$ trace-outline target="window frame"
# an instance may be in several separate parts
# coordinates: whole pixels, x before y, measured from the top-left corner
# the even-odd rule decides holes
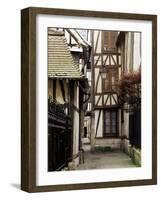
[[[106,45],[105,40],[105,34],[109,34],[107,33],[109,32],[110,35],[111,33],[112,32],[116,32],[116,31],[102,31],[102,53],[112,53],[110,54],[118,52],[117,51],[117,46],[114,47],[116,48],[108,48],[108,46],[105,50],[105,43]],[[111,41],[111,39],[109,35],[107,36],[108,38],[107,37],[108,43],[112,44],[111,43],[110,39]]]
[[[102,82],[102,90],[103,92],[116,93],[117,91],[116,87],[117,88],[118,77],[119,75],[118,68],[112,67],[114,68],[108,69],[107,70],[107,74],[106,79],[103,79]],[[108,90],[105,86],[105,82],[108,78],[109,80]],[[115,74],[115,80],[113,84],[112,82],[112,75]],[[114,74],[113,71],[113,70],[116,70]]]
[[[119,137],[118,136],[118,109],[112,109],[114,108],[110,109],[112,108],[108,109],[104,109],[103,112],[103,137],[106,138],[110,138],[108,137],[113,138]],[[105,126],[105,112],[108,112],[106,111],[110,112],[110,133],[106,133],[105,130],[106,129]],[[112,119],[111,115],[112,117],[112,112],[115,112],[116,114],[116,120],[115,118],[116,122],[116,132],[114,133],[111,132],[112,126],[112,122],[111,117]]]

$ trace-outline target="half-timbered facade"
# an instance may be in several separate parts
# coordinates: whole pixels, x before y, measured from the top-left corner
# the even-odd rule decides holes
[[[86,78],[86,70],[88,63],[90,51],[90,45],[83,39],[80,36],[75,30],[51,28],[49,28],[48,33],[48,97],[49,101],[48,108],[48,170],[51,171],[60,170],[65,167],[69,167],[69,169],[75,169],[78,164],[79,164],[81,151],[81,140],[80,142],[81,128],[83,131],[84,124],[84,120],[83,109],[84,101],[89,94],[88,86]]]
[[[121,132],[121,109],[119,108],[117,90],[117,84],[119,76],[121,65],[121,55],[118,51],[116,45],[116,41],[118,36],[118,32],[112,31],[103,31],[95,30],[91,31],[92,51],[92,114],[91,121],[92,119],[91,131],[92,129],[91,136],[91,140],[92,146],[109,146],[113,148],[120,148],[121,138],[120,140]]]
[[[49,101],[48,110],[48,133],[49,143],[48,147],[49,165],[49,171],[60,170],[66,166],[70,169],[76,169],[80,162],[84,151],[84,142],[88,143],[92,151],[99,147],[108,147],[114,149],[121,149],[125,150],[130,144],[130,126],[131,128],[130,114],[124,110],[119,101],[118,83],[124,73],[136,71],[141,66],[141,38],[140,33],[94,30],[82,30],[58,28],[50,28],[48,32],[48,97]],[[138,114],[136,118],[141,121]]]
[[[120,104],[118,96],[118,83],[120,79],[123,75],[127,73],[136,71],[140,68],[141,64],[141,37],[140,33],[128,32],[107,31],[95,30],[90,30],[90,39],[92,48],[91,59],[91,69],[90,73],[91,89],[91,97],[88,103],[90,107],[91,104],[91,112],[89,120],[90,123],[87,124],[87,135],[90,136],[90,140],[92,149],[98,146],[106,146],[115,149],[122,149],[125,144],[129,145],[129,140],[132,130],[133,130],[130,119],[130,115]],[[137,115],[137,121],[141,120],[139,115]],[[139,134],[139,130],[136,130],[137,134]],[[140,138],[141,136],[137,137]]]

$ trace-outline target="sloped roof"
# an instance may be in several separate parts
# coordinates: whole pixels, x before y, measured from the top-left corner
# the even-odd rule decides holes
[[[78,67],[74,62],[73,58],[70,51],[65,37],[63,32],[61,31],[53,30],[49,30],[48,35],[48,77],[51,78],[69,78],[71,79],[82,78],[83,76]]]
[[[80,36],[80,32],[79,34],[75,29],[66,29],[75,39],[78,43],[80,45],[86,47],[91,46],[91,45],[87,40],[83,39],[81,35]]]

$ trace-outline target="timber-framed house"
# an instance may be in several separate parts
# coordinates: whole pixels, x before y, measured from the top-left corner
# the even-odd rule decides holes
[[[91,30],[91,42],[92,46],[91,61],[91,112],[90,123],[91,127],[90,132],[90,137],[91,149],[93,150],[98,147],[108,147],[114,149],[120,149],[124,150],[129,153],[131,146],[136,146],[137,148],[141,148],[141,119],[140,110],[132,114],[120,104],[119,97],[118,89],[118,84],[121,78],[126,74],[135,72],[141,69],[141,33],[127,32],[107,31],[95,30]],[[140,102],[140,96],[139,99]]]
[[[93,84],[92,93],[92,113],[91,122],[92,126],[91,127],[93,132],[91,136],[91,140],[92,146],[109,146],[113,148],[119,148],[121,141],[120,136],[121,138],[121,110],[119,106],[118,100],[117,89],[117,82],[118,82],[121,65],[121,54],[117,51],[116,41],[118,36],[118,32],[114,31],[105,31],[95,30],[91,31],[92,43],[93,46],[92,51],[92,86]]]
[[[132,116],[125,108],[125,103],[120,105],[120,100],[118,84],[124,74],[133,72],[139,69],[141,65],[141,37],[140,33],[125,32],[98,30],[89,30],[58,28],[49,28],[48,33],[48,123],[48,171],[63,170],[67,167],[67,170],[77,169],[78,165],[84,162],[84,151],[88,150],[97,151],[97,148],[122,150],[130,154],[130,148],[134,146],[141,148],[141,115],[139,110]],[[137,129],[134,127],[137,122]]]
[[[80,155],[82,151],[80,142],[81,144],[80,136],[84,126],[84,114],[83,107],[89,95],[89,91],[88,82],[86,76],[86,69],[89,64],[90,50],[90,45],[74,30],[65,29],[59,28],[49,28],[48,31],[48,171],[54,171],[61,170],[67,167],[71,169],[75,169],[80,162]]]

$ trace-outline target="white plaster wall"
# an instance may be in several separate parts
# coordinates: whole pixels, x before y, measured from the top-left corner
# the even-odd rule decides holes
[[[120,149],[121,145],[121,139],[119,138],[106,138],[108,139],[104,138],[102,139],[96,139],[95,145],[98,146],[108,146],[114,149]]]
[[[98,63],[97,64],[97,65],[101,65],[101,58],[97,55],[95,55],[94,58],[94,64]]]
[[[128,137],[129,137],[129,113],[128,113],[124,111],[124,117],[123,130],[122,134],[124,137],[124,135]]]
[[[97,41],[98,31],[94,30],[96,31],[93,31],[93,39],[94,41],[93,46],[95,50],[96,47],[96,41],[95,43],[96,39]]]
[[[114,105],[116,104],[112,96],[111,97],[111,104]]]
[[[100,53],[101,53],[101,44],[102,36],[102,32],[100,32],[98,42],[97,51],[95,52]]]
[[[124,65],[126,72],[127,70],[127,53],[128,39],[128,34],[125,34],[125,47],[126,47],[124,51],[125,53],[123,54],[126,54],[122,57],[124,57]]]
[[[133,69],[134,71],[138,69],[141,63],[141,58],[140,51],[141,45],[140,40],[141,42],[140,38],[141,40],[141,34],[139,33],[134,33],[134,47],[133,62]]]
[[[74,84],[74,104],[78,109],[79,107],[79,88],[75,82]]]
[[[108,97],[108,95],[104,95],[104,105]],[[107,103],[106,104],[107,106]]]
[[[125,35],[125,66],[127,67],[127,71],[128,73],[133,66],[133,71],[137,70],[139,67],[141,63],[141,57],[140,53],[141,43],[141,34],[139,33],[135,33],[137,32],[133,33],[130,32]],[[134,34],[134,43],[132,48],[132,46],[131,39],[132,41],[132,34]],[[133,58],[133,63],[131,60],[131,55]]]
[[[110,98],[112,97],[109,97],[107,101],[106,105],[110,105]]]
[[[102,92],[102,80],[101,76],[99,76],[98,87],[98,92]]]
[[[119,60],[119,65],[121,65],[121,56],[118,56]]]
[[[115,55],[111,56],[114,58],[112,60],[111,58],[111,65],[115,65],[116,62],[117,64],[117,56]],[[114,62],[113,60],[114,59]]]
[[[74,111],[74,115],[73,122],[74,120],[73,125],[73,155],[76,155],[78,153],[79,149],[79,113],[76,111]]]
[[[65,37],[67,41],[68,45],[69,44],[70,38],[70,36],[68,32],[66,30],[65,33]]]
[[[127,72],[131,71],[130,70],[130,63],[131,65],[130,61],[131,47],[131,32],[129,32],[129,34],[128,32],[126,36],[127,38],[126,42],[128,43],[125,44],[125,48],[127,49],[125,49],[126,55],[126,62]]]
[[[100,95],[95,96],[95,103],[97,103],[97,106],[101,106],[102,105],[102,96],[100,97]],[[98,103],[97,103],[98,100]],[[100,98],[99,98],[100,97]]]
[[[97,134],[97,137],[103,137],[103,111],[101,111],[99,122]],[[96,135],[96,130],[99,113],[99,110],[95,110],[95,133]]]
[[[100,76],[98,81],[97,92],[102,92],[102,80],[101,76]],[[95,70],[95,88],[96,90],[97,79],[99,75],[99,70],[97,67]]]
[[[48,80],[48,98],[51,96],[53,99],[53,80]]]
[[[99,31],[95,30],[94,33],[94,50],[96,46],[96,43],[98,35],[99,34],[99,35],[97,47],[96,53],[101,53],[101,31],[100,34]]]
[[[117,94],[113,94],[114,99],[115,97],[116,103],[118,100]]]
[[[116,63],[117,59],[116,61],[116,57],[117,56],[113,55],[113,59],[111,57],[111,61],[109,63],[109,55],[108,58],[106,54],[104,57],[103,55],[103,62],[105,62],[104,64],[107,65],[115,65],[115,63],[114,62],[115,60]],[[105,61],[106,59],[106,62]],[[114,61],[113,60],[114,59]]]
[[[90,82],[91,80],[91,72],[87,71],[87,77]]]
[[[101,63],[101,58],[100,56],[97,62],[97,66],[98,64],[100,67]],[[96,52],[99,53],[100,53],[100,51]]]
[[[79,151],[79,115],[78,111],[74,110],[74,114],[73,118],[74,116],[73,123],[73,155],[76,155]],[[79,92],[78,85],[77,87],[75,83],[74,92],[74,105],[78,107],[79,99]],[[76,159],[74,160],[76,166],[78,164],[78,160]]]
[[[59,80],[56,80],[56,99],[59,103],[64,104],[65,102],[63,98],[61,89]],[[65,79],[63,82],[65,93],[67,96],[67,85]]]
[[[79,122],[79,112],[75,110],[74,109],[73,124],[73,155],[75,156],[79,151],[79,125],[80,127]],[[74,104],[78,109],[79,105],[79,88],[75,82],[74,84]],[[75,165],[77,165],[78,159],[75,159],[74,162]]]
[[[65,102],[62,95],[60,84],[59,80],[56,80],[56,89],[55,87],[56,93],[56,100],[60,103],[64,104]],[[52,96],[53,99],[53,80],[48,80],[48,99],[50,95],[51,96]],[[66,80],[63,80],[64,89],[65,93],[65,98],[67,101],[67,85]]]

